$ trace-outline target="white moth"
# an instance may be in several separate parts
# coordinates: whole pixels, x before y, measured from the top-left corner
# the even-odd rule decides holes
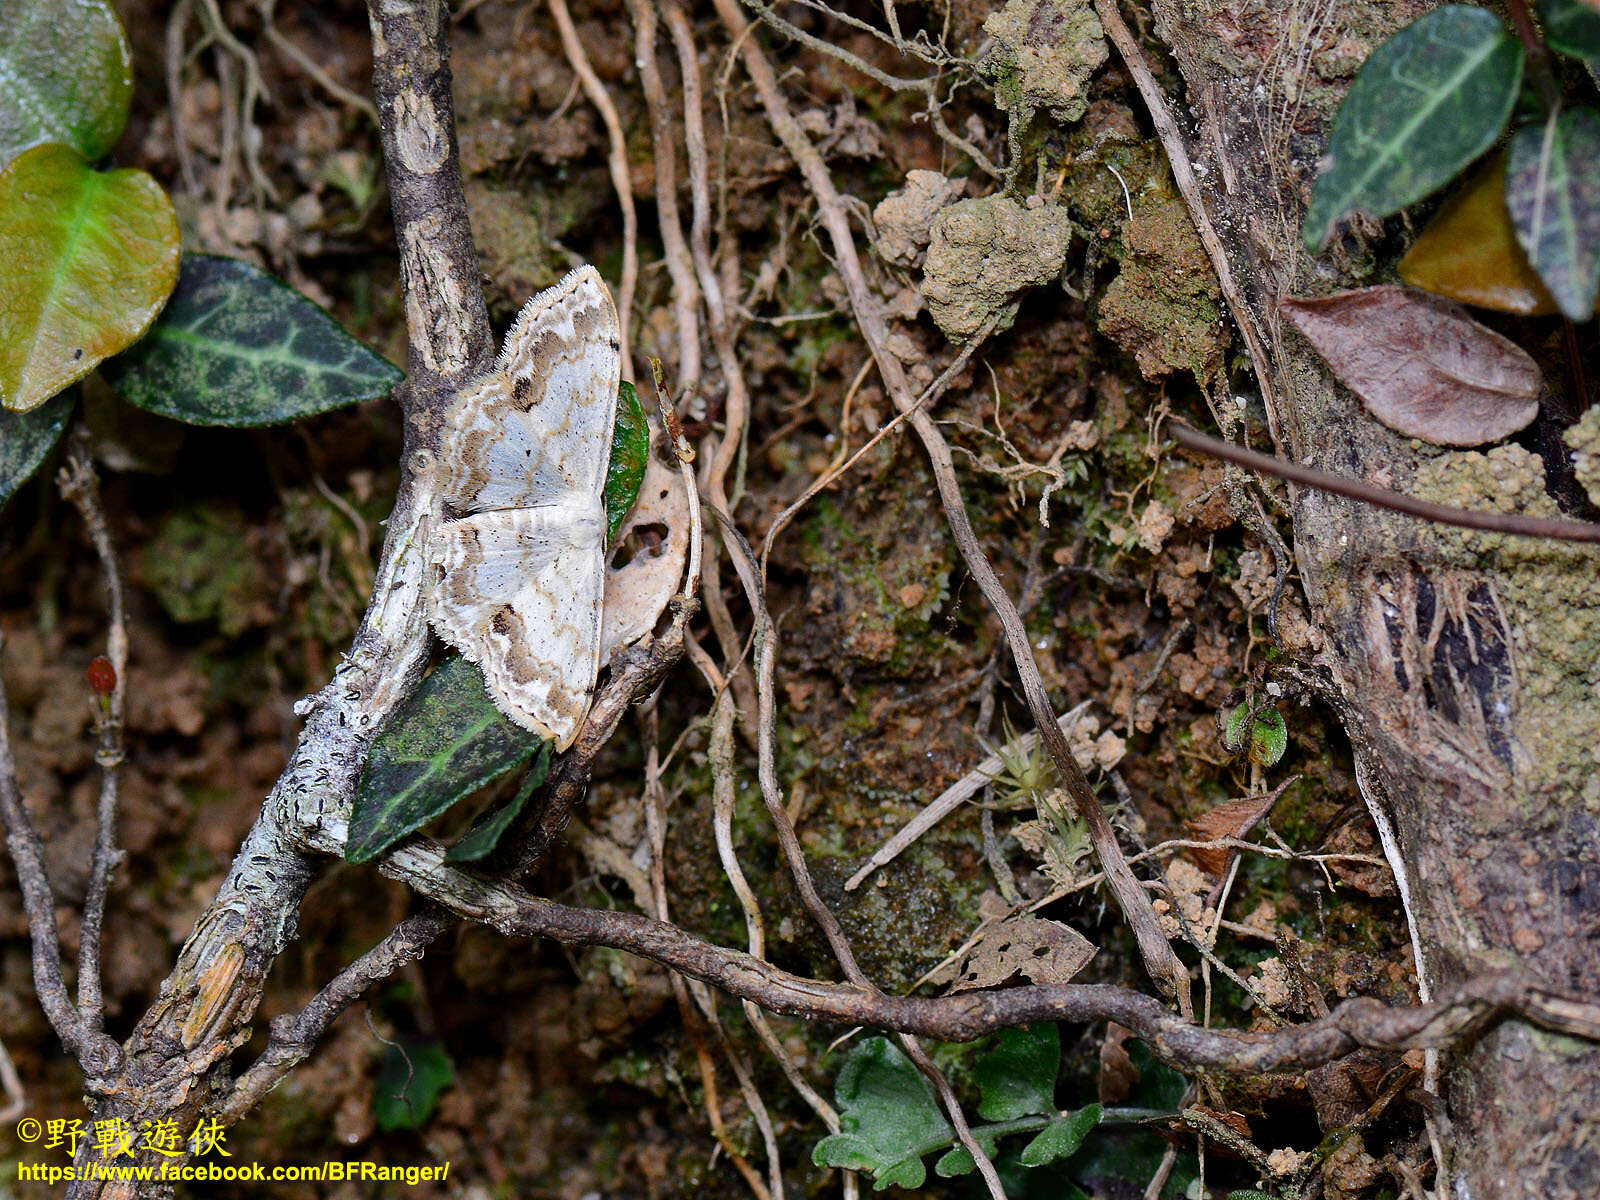
[[[574,740],[588,709],[599,664],[606,521],[603,499],[620,375],[618,316],[609,292],[594,267],[584,266],[529,301],[508,333],[495,368],[461,390],[446,415],[439,456],[442,515],[427,547],[432,577],[430,619],[438,635],[482,669],[490,696],[509,718],[564,750]]]

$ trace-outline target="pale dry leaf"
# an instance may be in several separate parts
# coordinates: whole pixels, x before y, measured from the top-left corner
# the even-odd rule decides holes
[[[1036,984],[1065,983],[1074,977],[1095,955],[1096,947],[1075,930],[1058,922],[1030,916],[1020,916],[1001,923],[970,952],[950,990],[956,992],[1000,986],[1020,973]]]
[[[633,547],[634,553],[621,565],[608,568],[604,582],[600,647],[600,661],[607,662],[615,651],[651,633],[670,600],[680,589],[688,552],[690,516],[683,482],[677,469],[665,466],[653,453],[649,458],[636,505],[617,532],[616,547]]]
[[[1399,433],[1439,445],[1472,446],[1505,439],[1531,423],[1539,410],[1540,372],[1533,359],[1515,343],[1471,319],[1458,305],[1395,284],[1338,293],[1319,299],[1282,299],[1278,307],[1378,420]]]

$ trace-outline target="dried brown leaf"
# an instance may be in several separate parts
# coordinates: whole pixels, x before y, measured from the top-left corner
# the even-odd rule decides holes
[[[1471,319],[1455,304],[1395,284],[1339,293],[1320,299],[1282,299],[1278,308],[1312,344],[1341,381],[1357,395],[1376,418],[1397,432],[1439,445],[1472,446],[1504,439],[1529,424],[1537,414],[1541,373],[1531,357],[1515,343]]]
[[[601,662],[608,661],[615,650],[650,633],[669,601],[679,590],[688,552],[690,515],[682,481],[677,470],[666,466],[652,453],[645,470],[636,505],[617,532],[616,547],[633,546],[636,552],[623,565],[609,568],[604,583]]]
[[[1074,977],[1094,956],[1096,948],[1077,931],[1059,922],[1027,916],[1020,916],[1001,923],[970,953],[950,991],[955,992],[999,986],[1020,973],[1036,984],[1064,983]]]
[[[1140,1078],[1140,1071],[1133,1063],[1125,1043],[1134,1036],[1132,1031],[1114,1022],[1109,1022],[1104,1040],[1101,1045],[1097,1100],[1103,1105],[1123,1104],[1131,1095]]]
[[[1269,810],[1282,792],[1280,788],[1264,795],[1243,797],[1225,802],[1198,817],[1186,821],[1185,825],[1196,839],[1211,840],[1243,837]],[[1227,848],[1189,848],[1188,855],[1192,862],[1214,879],[1220,879],[1226,870],[1231,851]]]

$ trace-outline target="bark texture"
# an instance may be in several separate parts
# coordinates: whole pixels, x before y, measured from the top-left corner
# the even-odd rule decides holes
[[[1596,748],[1600,746],[1600,556],[1592,549],[1434,527],[1322,493],[1301,491],[1294,500],[1295,556],[1324,645],[1320,656],[1341,694],[1362,784],[1404,888],[1425,989],[1434,994],[1479,970],[1513,964],[1587,996],[1600,992],[1600,879]],[[1461,506],[1557,516],[1539,456],[1512,444],[1481,453],[1421,447],[1377,424],[1273,310],[1279,295],[1321,295],[1340,286],[1391,281],[1373,273],[1374,256],[1348,232],[1317,258],[1300,245],[1301,219],[1333,112],[1360,63],[1384,38],[1433,6],[1423,1],[1154,0],[1155,33],[1175,56],[1194,121],[1189,149],[1206,187],[1212,215],[1276,368],[1278,450],[1298,461]],[[1481,1200],[1600,1196],[1600,1048],[1508,1021],[1442,1070],[1453,1128],[1455,1194]]]

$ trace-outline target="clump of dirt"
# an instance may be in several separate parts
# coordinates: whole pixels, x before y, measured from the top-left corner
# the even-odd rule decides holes
[[[1087,81],[1109,56],[1103,29],[1090,0],[1010,0],[1002,10],[988,17],[983,28],[998,44],[984,70],[994,78],[997,103],[1008,112],[1029,114],[1043,108],[1060,121],[1077,121],[1087,110]]]
[[[908,172],[904,185],[890,194],[874,208],[873,217],[877,235],[875,249],[886,261],[896,265],[914,267],[921,263],[924,249],[931,238],[931,225],[936,215],[959,196],[965,188],[965,181],[951,179],[937,171],[918,169]]]
[[[1122,228],[1122,271],[1107,289],[1099,308],[1099,328],[1134,358],[1146,380],[1159,380],[1179,370],[1189,370],[1203,383],[1208,383],[1221,365],[1229,334],[1221,318],[1220,289],[1183,202],[1174,198],[1146,198]]]
[[[928,311],[947,337],[959,343],[974,336],[994,319],[997,331],[1011,327],[1022,290],[1049,282],[1061,274],[1074,232],[1067,209],[1042,204],[1030,207],[999,194],[956,202],[942,209],[932,221],[923,288]]]

